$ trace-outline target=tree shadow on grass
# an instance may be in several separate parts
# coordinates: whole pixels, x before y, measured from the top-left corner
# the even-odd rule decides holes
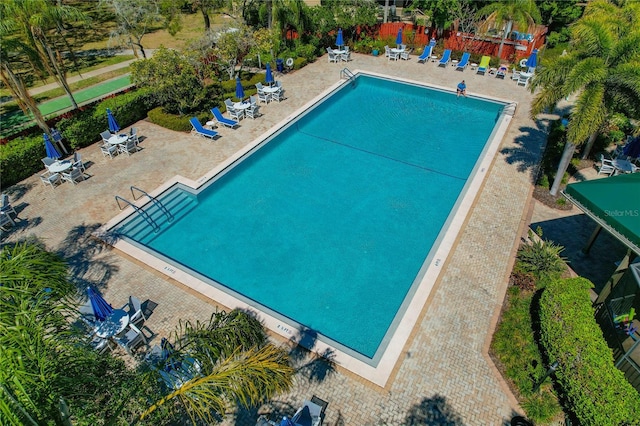
[[[113,275],[118,271],[118,267],[104,259],[99,257],[102,254],[109,251],[109,247],[92,235],[102,225],[98,224],[83,225],[75,226],[70,230],[67,236],[60,245],[56,251],[61,256],[66,260],[69,266],[69,271],[73,279],[79,290],[83,291],[88,286],[92,286],[98,288],[103,288]]]

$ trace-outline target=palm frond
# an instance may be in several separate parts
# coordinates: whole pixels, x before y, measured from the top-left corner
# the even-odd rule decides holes
[[[585,87],[578,98],[574,107],[571,113],[567,136],[568,140],[573,143],[579,144],[586,140],[593,133],[598,132],[605,120],[607,115],[607,111],[604,104],[605,89],[603,84],[595,84]]]
[[[607,58],[615,45],[615,33],[611,27],[605,22],[594,17],[578,20],[572,27],[572,46],[584,56],[597,56]]]
[[[608,108],[613,111],[619,111],[632,118],[640,119],[640,61],[624,64],[614,68],[609,75],[605,84],[608,99],[606,100]]]
[[[568,93],[574,93],[580,90],[584,87],[591,84],[603,84],[607,77],[609,69],[603,59],[599,57],[590,57],[576,63],[566,77],[564,84],[565,92]]]

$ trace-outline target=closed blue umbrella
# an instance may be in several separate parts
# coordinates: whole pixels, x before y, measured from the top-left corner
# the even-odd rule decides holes
[[[294,424],[287,418],[289,417],[284,416],[280,424],[280,426],[294,426]]]
[[[628,143],[623,149],[623,154],[627,156],[632,158],[636,158],[640,157],[640,136],[638,136]]]
[[[245,96],[244,91],[242,86],[241,81],[239,77],[237,77],[236,80],[236,96],[241,102]]]
[[[113,133],[117,133],[120,129],[120,128],[113,115],[110,109],[108,107],[106,111],[107,112],[108,124],[109,130]]]
[[[339,48],[340,47],[344,45],[342,29],[340,28],[338,31],[336,40],[336,44]]]
[[[528,72],[533,73],[537,65],[537,56],[538,50],[534,49],[532,53],[528,59],[527,60],[525,65],[528,67]]]
[[[403,45],[403,32],[401,27],[398,31],[396,39],[396,42],[398,49],[402,43]]]
[[[110,304],[106,302],[104,298],[90,287],[87,287],[87,292],[96,320],[103,321],[113,312],[113,308]]]
[[[266,83],[271,85],[274,81],[271,68],[270,63],[267,63],[266,66],[266,74],[265,81]]]
[[[52,143],[49,137],[46,133],[43,133],[43,135],[47,157],[53,158],[56,159],[60,158],[61,156],[58,152],[55,147]]]
[[[430,46],[435,47],[436,43],[436,41],[433,37],[430,41]]]

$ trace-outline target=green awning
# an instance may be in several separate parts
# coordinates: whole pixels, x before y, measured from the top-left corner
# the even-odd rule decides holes
[[[640,173],[633,173],[575,183],[567,185],[563,195],[604,228],[640,256]]]

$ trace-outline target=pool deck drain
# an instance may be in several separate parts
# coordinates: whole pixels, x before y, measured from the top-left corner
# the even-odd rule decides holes
[[[490,171],[445,266],[390,381],[383,390],[344,370],[322,370],[323,363],[314,363],[315,375],[308,366],[297,373],[293,391],[270,402],[273,413],[291,415],[304,399],[310,399],[313,393],[329,403],[324,424],[371,425],[399,425],[433,418],[440,413],[441,418],[467,425],[501,425],[520,409],[487,356],[487,348],[504,296],[514,248],[525,224],[523,216],[530,199],[532,174],[545,138],[544,130],[551,116],[536,122],[529,119],[530,93],[512,81],[477,75],[469,70],[459,73],[451,67],[441,68],[432,63],[400,62],[355,54],[349,68],[375,72],[452,88],[464,77],[469,92],[517,101],[519,105]],[[4,241],[13,241],[33,235],[42,239],[47,247],[70,259],[76,280],[97,285],[113,305],[124,304],[130,294],[158,304],[146,325],[159,336],[166,336],[175,328],[179,319],[206,320],[215,309],[211,303],[126,257],[107,249],[91,239],[89,234],[118,213],[114,195],[130,198],[130,184],[151,191],[177,174],[195,181],[337,81],[343,65],[330,64],[323,57],[301,70],[277,77],[285,87],[286,101],[261,106],[262,117],[255,120],[243,120],[239,129],[219,129],[222,138],[214,141],[164,129],[144,121],[135,124],[142,136],[141,151],[127,157],[103,158],[97,143],[81,150],[90,178],[77,185],[64,184],[55,189],[45,188],[36,175],[6,190],[21,219],[16,228],[3,236]],[[224,424],[254,425],[257,413],[230,413]],[[314,359],[307,358],[294,361],[301,367]],[[425,123],[414,123],[416,131],[424,129]]]

